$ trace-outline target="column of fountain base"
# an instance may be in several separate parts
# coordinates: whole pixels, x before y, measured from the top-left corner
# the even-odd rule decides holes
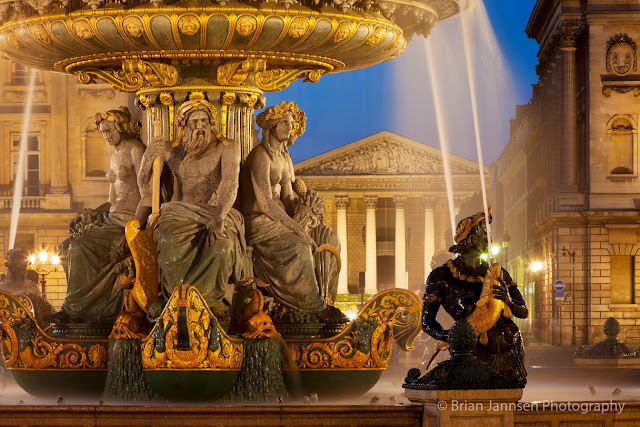
[[[177,137],[177,125],[175,121],[175,117],[182,103],[190,99],[200,98],[209,101],[216,108],[215,126],[219,134],[240,144],[243,161],[254,146],[254,132],[253,115],[255,109],[264,107],[265,98],[260,90],[249,88],[244,89],[213,86],[192,86],[165,88],[151,88],[143,89],[137,92],[139,107],[147,112],[146,118],[147,130],[145,144],[155,137],[162,136],[167,140],[173,142]]]

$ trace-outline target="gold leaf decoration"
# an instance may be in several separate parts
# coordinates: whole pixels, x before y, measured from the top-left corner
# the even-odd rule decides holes
[[[86,20],[80,20],[73,23],[73,29],[77,36],[85,40],[89,40],[94,36],[91,30],[90,25]]]
[[[356,29],[356,25],[352,22],[344,21],[339,24],[333,37],[334,42],[340,42],[350,37],[354,34]]]
[[[255,17],[248,15],[242,15],[237,21],[236,26],[236,30],[240,36],[248,36],[255,32],[257,25],[257,21]]]
[[[0,291],[0,322],[2,326],[2,356],[6,366],[10,369],[57,370],[75,371],[88,369],[95,370],[106,370],[107,340],[80,340],[74,343],[67,340],[58,341],[45,333],[37,323],[27,308],[13,295]]]
[[[365,306],[351,323],[345,327],[341,333],[333,337],[313,340],[292,338],[287,340],[289,350],[296,364],[295,369],[302,370],[326,369],[324,370],[367,369],[377,370],[386,368],[391,357],[392,344],[395,340],[398,347],[406,351],[412,349],[411,344],[416,335],[421,331],[420,322],[421,304],[415,294],[406,290],[392,289],[377,294]]]
[[[34,36],[42,43],[46,44],[50,44],[53,43],[43,24],[35,24],[30,27],[31,32],[33,36]]]
[[[182,34],[189,35],[195,35],[199,31],[201,26],[198,18],[192,15],[188,15],[180,18],[177,25],[179,30]]]
[[[220,370],[231,370],[236,371],[241,368],[243,357],[243,340],[229,337],[220,326],[217,320],[206,304],[203,298],[194,286],[182,285],[175,289],[151,333],[142,343],[142,354],[143,368],[149,370],[189,369]],[[178,348],[177,344],[178,328],[178,313],[179,309],[186,309],[186,317],[181,317],[180,321],[185,321],[189,334],[189,348]]]
[[[386,36],[387,35],[387,31],[388,30],[383,27],[376,27],[371,37],[367,40],[366,44],[370,46],[375,46],[379,44]]]
[[[306,34],[310,27],[310,23],[308,18],[296,17],[292,22],[289,28],[288,33],[290,37],[295,38],[300,38]]]
[[[131,36],[136,38],[141,37],[144,32],[143,25],[139,18],[130,16],[123,20],[123,27],[127,34]]]

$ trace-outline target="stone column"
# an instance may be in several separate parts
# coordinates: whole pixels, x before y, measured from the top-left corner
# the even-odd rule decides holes
[[[406,201],[406,197],[394,197],[393,199],[395,206],[395,214],[396,218],[395,223],[395,288],[408,289],[406,273],[406,223],[405,219]]]
[[[434,218],[435,198],[425,197],[423,198],[424,214],[424,283],[431,271],[430,263],[435,253],[435,223]]]
[[[50,192],[54,194],[63,194],[68,192],[68,169],[67,164],[68,122],[68,99],[67,88],[68,76],[63,74],[55,73],[51,73],[51,99],[56,100],[56,106],[53,110],[50,135],[51,141],[40,141],[42,153],[42,146],[47,144],[50,151],[50,162],[47,168],[50,170],[51,182]]]
[[[377,248],[376,225],[376,216],[377,196],[365,196],[366,216],[366,222],[365,235],[366,233],[365,244],[366,270],[365,277],[365,293],[369,294],[373,294],[377,293]]]
[[[563,84],[563,95],[564,117],[563,126],[565,134],[564,141],[564,161],[562,167],[564,172],[563,183],[566,188],[577,191],[578,185],[577,179],[578,167],[577,115],[576,66],[575,67],[576,46],[576,40],[579,34],[579,27],[570,27],[566,26],[560,28],[560,34],[562,38]]]
[[[336,196],[337,220],[337,233],[340,239],[341,245],[340,255],[342,268],[341,269],[338,280],[338,294],[348,294],[348,245],[347,238],[348,240],[347,219],[347,210],[349,203],[349,196]]]

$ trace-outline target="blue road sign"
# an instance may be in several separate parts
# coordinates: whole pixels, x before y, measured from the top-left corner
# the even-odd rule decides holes
[[[557,291],[563,291],[565,288],[565,283],[561,280],[556,280],[554,283],[554,289]]]
[[[562,291],[556,291],[555,294],[555,300],[558,301],[564,301],[565,297],[565,293]]]

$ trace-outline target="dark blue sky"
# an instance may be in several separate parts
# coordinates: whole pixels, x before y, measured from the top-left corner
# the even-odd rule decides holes
[[[414,64],[410,69],[422,73],[420,60],[410,56],[424,56],[419,46],[424,43],[421,36],[416,36],[405,53],[392,61],[359,70],[323,76],[317,84],[296,82],[283,91],[267,94],[267,105],[274,105],[283,100],[294,100],[307,114],[307,131],[290,150],[294,163],[387,129],[438,148],[437,132],[431,131],[434,127],[428,120],[412,119],[416,126],[404,126],[397,120],[398,112],[404,108],[416,113],[433,116],[433,109],[430,91],[417,96],[399,91],[397,87],[398,79],[403,80],[403,67],[407,64]],[[480,128],[487,127],[493,131],[482,137],[493,140],[482,152],[486,163],[494,161],[508,141],[508,120],[514,116],[515,105],[527,103],[531,95],[531,85],[537,82],[535,68],[538,45],[523,32],[536,0],[483,0],[503,57],[506,70],[510,70],[514,84],[508,86],[509,98],[499,116],[482,123]],[[478,156],[468,148],[454,142],[450,152],[474,160]],[[429,39],[436,38],[452,24],[446,21],[437,23]],[[456,134],[456,128],[453,124],[451,138],[455,141],[468,140],[473,133]],[[445,95],[452,91],[444,87]],[[485,75],[480,78],[493,78]],[[483,74],[494,74],[490,71]]]

